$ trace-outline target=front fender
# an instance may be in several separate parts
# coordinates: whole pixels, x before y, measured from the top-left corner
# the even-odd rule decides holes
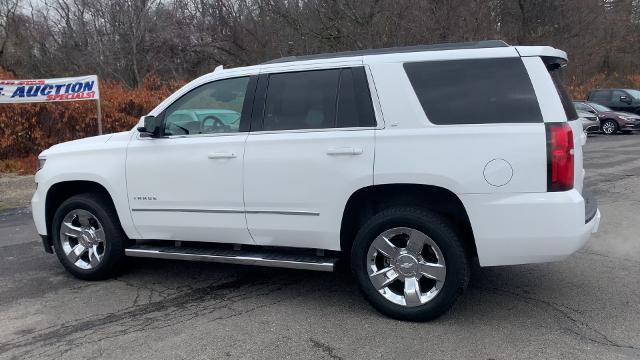
[[[127,192],[125,168],[126,152],[126,146],[130,138],[127,133],[122,136],[113,136],[119,139],[91,145],[80,149],[76,148],[72,151],[51,151],[46,153],[47,159],[44,167],[36,173],[35,180],[37,184],[37,190],[32,200],[33,215],[38,231],[41,235],[47,235],[46,224],[46,201],[48,192],[56,184],[71,181],[83,181],[95,183],[101,186],[108,192],[112,199],[122,227],[129,238],[140,238],[134,226],[130,212]]]

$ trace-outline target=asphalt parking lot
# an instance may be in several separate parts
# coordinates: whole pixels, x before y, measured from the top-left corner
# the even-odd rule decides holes
[[[470,286],[450,312],[433,322],[420,324],[395,321],[379,315],[360,296],[354,283],[343,272],[335,274],[186,262],[136,259],[126,273],[117,279],[100,282],[83,282],[68,275],[53,256],[43,252],[28,210],[17,209],[0,212],[0,358],[127,358],[131,359],[292,358],[356,359],[363,358],[461,359],[623,359],[640,358],[640,181],[640,135],[590,136],[585,149],[586,184],[597,194],[603,217],[600,229],[587,246],[565,261],[556,263],[475,269]]]

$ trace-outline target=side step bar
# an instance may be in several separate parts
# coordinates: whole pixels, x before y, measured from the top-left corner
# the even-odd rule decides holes
[[[281,254],[272,252],[268,252],[237,250],[231,250],[207,248],[191,247],[181,247],[157,245],[136,245],[125,249],[125,255],[132,257],[155,258],[195,261],[200,261],[260,266],[323,271],[333,271],[338,259],[330,257],[289,254]]]

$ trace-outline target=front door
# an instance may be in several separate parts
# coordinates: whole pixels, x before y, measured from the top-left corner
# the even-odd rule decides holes
[[[632,107],[632,102],[633,98],[625,91],[619,90],[613,90],[612,92],[610,106],[613,109],[619,111],[629,111]]]
[[[137,135],[131,142],[127,150],[126,173],[130,208],[135,226],[144,239],[155,239],[252,244],[252,239],[247,229],[243,201],[243,165],[244,147],[247,134],[242,124],[248,120],[246,108],[250,108],[253,89],[248,76],[210,82],[194,89],[177,100],[160,114],[163,120],[162,136],[158,138],[144,138]]]

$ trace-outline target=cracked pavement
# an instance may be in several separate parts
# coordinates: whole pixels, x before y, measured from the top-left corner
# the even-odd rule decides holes
[[[53,256],[43,252],[28,209],[0,211],[0,359],[49,358],[208,359],[212,358],[281,359],[315,358],[324,359],[394,358],[491,359],[640,359],[640,190],[640,134],[611,136],[591,136],[585,148],[586,184],[596,193],[603,216],[600,230],[584,248],[565,261],[555,263],[474,269],[470,286],[450,312],[433,322],[418,324],[390,320],[376,313],[363,299],[346,272],[328,273],[134,258],[129,270],[117,279],[99,282],[83,282],[68,275]]]

